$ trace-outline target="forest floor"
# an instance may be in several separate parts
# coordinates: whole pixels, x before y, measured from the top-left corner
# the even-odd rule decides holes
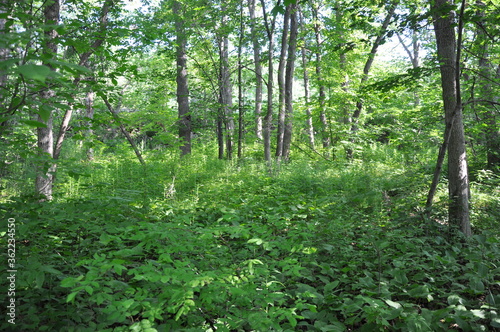
[[[422,210],[432,170],[426,163],[386,151],[349,162],[299,159],[270,166],[258,160],[223,161],[208,157],[202,152],[181,160],[173,154],[146,154],[146,167],[129,158],[105,156],[92,162],[73,162],[60,166],[54,202],[40,204],[28,196],[14,196],[0,204],[2,229],[0,242],[7,248],[7,221],[14,221],[16,230],[15,328],[6,318],[0,324],[0,329],[6,331],[401,331],[494,331],[500,329],[500,226],[500,178],[489,173],[476,173],[472,187],[472,215],[474,236],[467,239],[446,224],[446,183],[441,183],[431,220],[423,217]],[[2,293],[7,295],[8,279],[1,278]]]

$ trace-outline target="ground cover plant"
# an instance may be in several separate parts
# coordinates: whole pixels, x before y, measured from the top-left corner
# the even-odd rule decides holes
[[[296,160],[270,167],[256,160],[225,161],[199,154],[181,159],[175,154],[150,153],[147,167],[127,158],[104,155],[81,168],[78,163],[60,171],[59,188],[66,195],[41,204],[29,196],[13,196],[1,204],[2,222],[14,217],[17,227],[17,306],[16,331],[402,331],[493,331],[500,328],[500,250],[498,234],[498,179],[491,174],[478,174],[475,192],[474,236],[469,238],[439,222],[439,209],[446,210],[446,201],[438,202],[432,220],[425,219],[418,209],[425,197],[426,184],[412,175],[420,165],[406,163],[394,152],[381,147],[370,150],[370,162],[314,161],[297,156]],[[3,330],[13,329],[5,320],[0,324]],[[6,292],[7,280],[2,278],[2,294]],[[7,244],[4,232],[0,241]]]

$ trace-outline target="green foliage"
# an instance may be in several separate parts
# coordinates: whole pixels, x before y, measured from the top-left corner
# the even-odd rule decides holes
[[[416,169],[396,151],[374,146],[362,154],[371,162],[353,164],[318,162],[298,159],[290,164],[276,164],[271,176],[265,165],[250,160],[240,163],[213,159],[200,152],[179,161],[176,153],[172,155],[148,152],[146,168],[133,161],[133,157],[99,158],[87,165],[67,164],[60,172],[60,189],[68,192],[65,197],[56,195],[54,202],[41,204],[28,197],[14,197],[1,205],[1,242],[5,244],[6,218],[15,218],[17,226],[18,297],[18,327],[24,330],[55,331],[265,331],[400,331],[493,330],[499,326],[499,240],[486,229],[499,224],[491,218],[475,217],[476,236],[467,240],[451,229],[408,213],[421,203],[427,187],[411,175]],[[494,202],[486,191],[481,190],[483,212]],[[497,180],[488,172],[477,178],[493,186]],[[6,330],[9,326],[4,320],[0,326]]]

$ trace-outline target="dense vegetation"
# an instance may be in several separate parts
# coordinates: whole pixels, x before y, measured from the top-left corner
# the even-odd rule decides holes
[[[209,156],[210,146],[180,160],[176,152],[154,151],[146,153],[147,166],[141,166],[131,153],[97,155],[94,162],[80,162],[76,152],[59,174],[56,199],[42,204],[24,194],[1,204],[3,228],[7,217],[15,218],[18,229],[18,268],[17,291],[19,302],[16,330],[61,331],[269,331],[366,331],[399,330],[403,331],[492,330],[499,327],[500,254],[498,224],[500,207],[499,192],[500,178],[491,174],[478,172],[472,189],[474,237],[468,239],[442,222],[446,219],[446,189],[441,185],[435,220],[427,220],[421,212],[430,179],[429,169],[432,163],[414,161],[425,156],[406,156],[394,147],[373,143],[362,151],[363,159],[354,162],[315,160],[299,154],[288,164],[274,164],[270,170],[259,160],[224,161]],[[1,329],[9,329],[9,324],[2,320]]]
[[[3,272],[0,282],[4,313],[0,330],[25,331],[494,331],[500,330],[500,132],[499,128],[500,34],[498,1],[406,0],[240,0],[131,0],[0,0],[0,241]]]

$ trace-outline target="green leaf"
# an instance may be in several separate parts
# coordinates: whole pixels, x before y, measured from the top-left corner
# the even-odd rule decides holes
[[[482,293],[485,291],[485,287],[484,284],[480,278],[475,277],[474,279],[473,277],[469,284],[471,289],[478,293]]]
[[[69,294],[66,300],[67,303],[72,302],[73,302],[76,296],[79,292],[80,291],[75,291],[77,292],[73,292]]]
[[[37,113],[44,122],[47,122],[49,119],[52,112],[52,109],[46,105],[42,105],[39,109]]]
[[[26,65],[22,65],[17,68],[20,74],[21,74],[27,79],[31,79],[42,82],[45,82],[46,78],[50,75],[51,71],[49,67],[43,65],[25,64]]]
[[[397,302],[395,302],[391,300],[386,299],[385,302],[390,306],[396,309],[400,309],[402,308],[401,304],[400,304]]]
[[[273,16],[277,16],[279,14],[284,14],[285,12],[285,8],[281,5],[277,5],[272,9],[271,13]]]
[[[92,287],[87,285],[87,286],[84,287],[85,291],[90,295],[94,294],[93,293],[93,289]]]
[[[402,270],[395,270],[394,273],[394,279],[400,284],[405,285],[408,283],[408,279],[405,272]]]
[[[47,128],[47,125],[41,122],[32,120],[20,120],[20,122],[28,125],[29,126],[37,128]]]
[[[37,288],[41,288],[42,287],[45,280],[45,274],[43,273],[37,273],[36,278],[36,286]]]
[[[111,237],[106,233],[102,233],[100,237],[100,242],[105,245],[106,245],[114,239]]]
[[[40,268],[41,271],[47,272],[53,274],[58,275],[62,274],[62,272],[58,270],[53,268],[52,266],[46,265],[42,265]]]
[[[463,304],[464,302],[464,301],[460,296],[453,294],[455,295],[450,295],[447,299],[448,304],[451,305],[456,305]]]

